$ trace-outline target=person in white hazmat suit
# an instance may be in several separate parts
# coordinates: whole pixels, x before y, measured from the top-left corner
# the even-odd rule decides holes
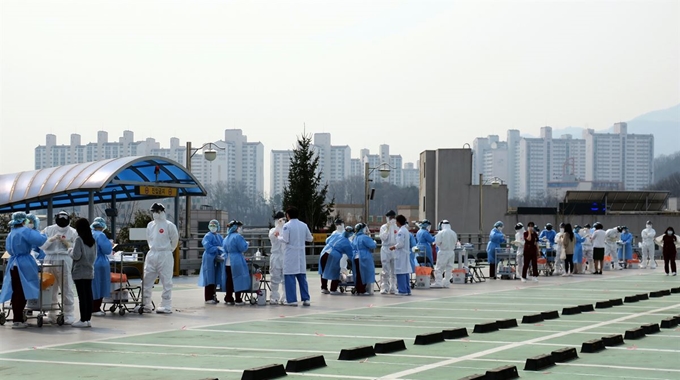
[[[381,240],[381,248],[380,252],[382,269],[381,272],[381,289],[380,294],[397,294],[397,282],[395,270],[395,253],[389,249],[396,244],[396,238],[399,228],[397,227],[395,218],[396,214],[392,209],[385,214],[388,223],[383,224],[380,229],[379,236]]]
[[[611,260],[610,263],[612,270],[618,270],[622,267],[618,264],[617,247],[616,243],[619,239],[620,233],[619,227],[614,227],[606,230],[605,235],[606,239],[605,244],[605,256],[609,256]]]
[[[158,278],[163,288],[160,307],[155,310],[159,314],[168,314],[172,313],[172,281],[174,261],[173,253],[178,244],[179,238],[178,230],[174,224],[166,219],[165,208],[161,203],[154,203],[150,209],[153,219],[147,226],[147,242],[149,246],[149,251],[146,256],[144,264],[143,293],[143,312],[151,312],[152,296],[152,291],[155,280]]]
[[[556,234],[555,239],[556,244],[554,245],[555,253],[555,258],[554,275],[560,275],[564,273],[564,267],[563,260],[561,257],[561,255],[563,248],[562,244],[559,244],[561,237],[564,233],[564,229],[565,225],[564,223],[560,223],[559,230]]]
[[[441,224],[441,230],[435,235],[435,245],[439,248],[435,268],[435,282],[432,287],[442,288],[449,288],[451,283],[452,273],[454,266],[455,254],[455,250],[458,240],[457,234],[452,230],[448,220],[442,220]],[[442,275],[444,275],[444,282],[442,285]]]
[[[656,263],[654,258],[655,248],[655,243],[654,241],[656,233],[652,226],[652,222],[647,220],[646,224],[646,228],[642,230],[641,235],[642,240],[641,244],[642,252],[642,258],[640,267],[643,269],[647,267],[647,262],[649,262],[649,269],[656,269]]]
[[[586,265],[581,265],[581,274],[585,274],[587,270],[591,275],[594,271],[593,247],[592,240],[592,232],[590,224],[585,224],[584,228],[579,231],[579,235],[584,238],[582,245],[583,253],[583,257],[584,257],[588,267],[586,271]]]
[[[516,273],[522,273],[524,262],[524,246],[525,242],[524,237],[524,233],[525,229],[522,223],[517,223],[515,226],[515,232],[516,230],[515,239],[512,244],[516,247],[516,257],[517,269]]]
[[[275,227],[269,230],[269,238],[272,245],[270,259],[270,266],[269,270],[270,274],[271,290],[270,304],[273,305],[280,304],[284,304],[285,288],[283,270],[283,256],[285,247],[285,243],[277,237],[283,232],[283,227],[286,221],[285,213],[282,211],[278,211],[273,217],[275,221]],[[279,284],[281,287],[281,293],[279,293]]]
[[[46,272],[53,274],[55,279],[55,289],[52,294],[52,304],[55,305],[60,302],[59,293],[63,293],[63,305],[64,323],[69,325],[75,322],[74,285],[71,274],[72,270],[73,262],[71,255],[71,249],[74,245],[77,234],[76,230],[70,226],[70,217],[67,212],[61,211],[55,217],[55,224],[45,228],[42,232],[47,238],[46,242],[41,248],[46,254],[44,262],[47,264],[63,264],[63,271],[61,267],[50,267],[46,268]],[[53,311],[48,312],[48,321],[51,323],[57,323],[57,313]]]

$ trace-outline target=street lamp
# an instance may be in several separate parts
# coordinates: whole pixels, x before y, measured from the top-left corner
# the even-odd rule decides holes
[[[368,161],[365,161],[365,187],[364,210],[363,223],[369,225],[368,221],[369,207],[369,202],[371,198],[369,195],[369,190],[370,174],[377,169],[382,179],[383,178],[388,178],[392,169],[397,169],[386,163],[382,163],[376,167],[371,168]]]
[[[210,162],[214,161],[217,156],[217,151],[211,147],[214,146],[221,150],[227,150],[225,148],[213,143],[207,143],[198,148],[192,148],[192,142],[186,142],[186,159],[185,166],[188,172],[191,173],[191,159],[198,151],[203,150],[204,159]],[[185,238],[190,239],[190,229],[191,223],[190,219],[191,215],[191,198],[188,194],[186,197],[185,218]],[[204,149],[207,145],[208,149]]]
[[[491,185],[492,188],[498,188],[504,182],[500,178],[496,177],[491,178],[484,181],[483,173],[480,173],[479,176],[479,230],[480,234],[484,234],[483,225],[483,185]]]

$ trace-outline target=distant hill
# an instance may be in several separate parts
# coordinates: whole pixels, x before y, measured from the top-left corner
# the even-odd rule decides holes
[[[654,134],[655,156],[670,155],[680,150],[677,143],[680,138],[680,104],[667,109],[650,112],[627,121],[628,127],[628,133],[635,134]],[[582,138],[584,127],[568,127],[560,129],[553,129],[553,138],[558,138],[563,135],[570,134],[575,138]],[[613,126],[606,129],[594,129],[598,132],[612,132]],[[521,135],[528,137],[536,137],[529,135]]]

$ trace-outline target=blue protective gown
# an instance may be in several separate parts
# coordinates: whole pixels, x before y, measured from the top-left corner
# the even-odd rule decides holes
[[[579,234],[574,231],[574,241],[575,243],[574,248],[573,263],[576,264],[581,264],[583,260],[583,249],[582,244],[585,240],[585,238],[581,237]]]
[[[495,258],[496,248],[500,248],[500,244],[505,243],[506,239],[502,232],[497,229],[498,228],[493,228],[490,233],[489,240],[486,251],[487,251],[488,262],[491,264],[495,264],[496,262]]]
[[[334,244],[339,238],[343,237],[341,233],[333,232],[325,241],[326,244],[322,250],[319,257],[318,268],[318,274],[323,276],[324,270],[322,270],[321,259],[326,251],[330,253]],[[352,257],[349,253],[347,257]],[[333,280],[337,280],[339,277],[337,278],[333,278]],[[328,262],[327,260],[326,266],[328,266]],[[338,262],[338,267],[339,269],[339,260]]]
[[[415,253],[412,250],[413,247],[417,246],[417,242],[415,237],[413,234],[409,233],[409,258],[411,266],[412,273],[416,272],[415,271],[415,267],[419,266],[418,262],[417,262]]]
[[[204,251],[202,258],[202,262],[199,274],[198,286],[204,287],[210,285],[219,285],[220,289],[224,290],[226,288],[225,269],[224,271],[225,261],[220,262],[216,261],[217,256],[222,255],[224,251],[222,247],[223,243],[223,237],[218,233],[207,232],[202,240],[202,244]]]
[[[229,257],[234,287],[234,292],[239,292],[246,291],[251,289],[251,276],[244,255],[248,248],[248,243],[240,234],[233,232],[226,237],[223,242],[223,249]]]
[[[39,232],[35,230],[25,227],[18,227],[11,230],[6,240],[6,249],[10,255],[6,268],[6,273],[4,277],[2,289],[0,292],[0,304],[10,300],[13,292],[10,271],[16,264],[18,270],[23,289],[24,295],[27,300],[39,298],[40,293],[38,266],[35,260],[31,254],[32,247],[41,246],[47,241],[47,237]]]
[[[629,232],[625,232],[621,234],[620,239],[624,243],[623,247],[618,247],[618,260],[632,260],[632,245],[633,235]]]
[[[423,257],[425,254],[428,262],[425,263],[426,267],[428,265],[432,266],[434,263],[432,251],[432,245],[435,240],[434,236],[426,229],[420,229],[416,235],[417,244],[419,251],[418,257]]]
[[[349,239],[340,234],[335,235],[331,235],[327,240],[328,244],[324,248],[324,252],[329,252],[329,253],[323,273],[321,273],[323,279],[330,280],[339,280],[341,272],[340,264],[343,254],[347,255],[348,259],[353,257],[353,249]]]
[[[553,230],[548,230],[546,229],[542,231],[541,232],[539,236],[539,241],[542,241],[544,237],[548,239],[550,250],[552,250],[555,245],[555,242],[556,232],[553,228]],[[545,255],[546,248],[542,248],[542,251]]]
[[[372,252],[377,246],[374,240],[370,237],[362,233],[357,234],[352,242],[352,249],[359,254],[359,267],[361,275],[361,279],[363,284],[367,285],[375,282],[375,266]],[[353,259],[352,262],[353,268],[355,268],[355,262]]]
[[[111,271],[110,262],[107,256],[112,253],[112,244],[102,231],[94,230],[93,229],[92,234],[95,240],[97,253],[94,265],[94,277],[92,283],[93,300],[96,300],[109,297],[111,292],[110,289],[111,280],[110,273]]]

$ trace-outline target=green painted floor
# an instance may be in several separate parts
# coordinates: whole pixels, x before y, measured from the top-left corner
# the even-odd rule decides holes
[[[289,315],[287,308],[280,307],[267,319],[230,323],[212,319],[202,327],[175,327],[166,331],[131,335],[59,345],[39,346],[0,354],[0,375],[8,379],[24,377],[55,379],[119,378],[166,379],[240,379],[244,369],[276,363],[285,364],[287,360],[314,354],[323,354],[329,366],[302,374],[289,373],[289,377],[311,377],[323,379],[359,379],[390,378],[430,380],[459,378],[507,365],[517,365],[521,378],[568,379],[622,378],[629,379],[680,379],[680,328],[664,329],[657,333],[596,354],[579,353],[579,359],[537,372],[523,371],[525,359],[566,347],[580,347],[583,342],[613,334],[625,334],[626,330],[680,314],[680,294],[673,295],[531,324],[521,324],[521,316],[562,308],[680,286],[676,278],[647,275],[608,279],[604,281],[562,282],[536,287],[520,286],[500,292],[472,295],[455,295],[434,299],[402,298],[402,304],[374,305],[317,313],[310,307],[310,314]],[[408,350],[357,361],[337,361],[340,349],[372,344],[389,339],[404,339]],[[415,335],[456,327],[467,327],[470,337],[424,346],[413,346]],[[476,323],[517,317],[519,327],[483,334],[471,333]]]

